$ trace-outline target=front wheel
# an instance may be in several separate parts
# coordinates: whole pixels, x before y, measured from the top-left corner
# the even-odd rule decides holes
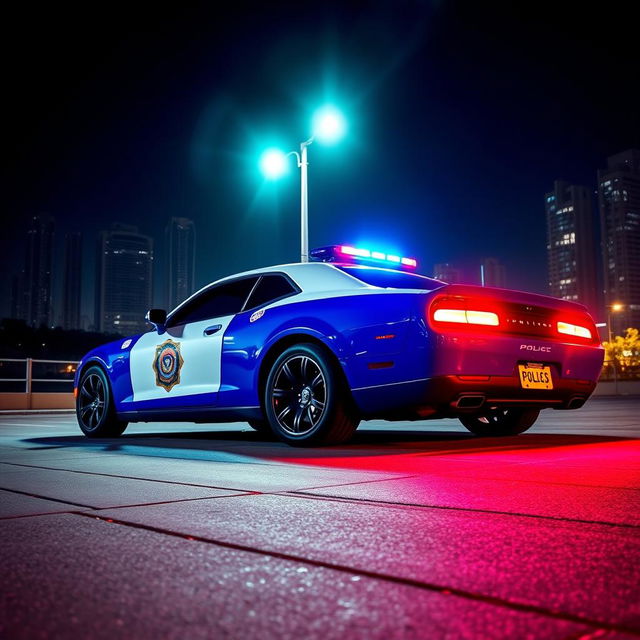
[[[76,414],[79,425],[83,433],[89,438],[118,437],[123,433],[128,423],[117,419],[109,382],[102,368],[98,366],[92,366],[83,373],[78,386],[78,394],[76,400]]]
[[[493,408],[481,414],[459,416],[459,420],[468,430],[476,435],[483,436],[499,436],[514,435],[522,433],[531,427],[535,422],[539,415],[539,409],[509,408]]]
[[[317,444],[337,444],[348,440],[353,434],[359,423],[349,391],[341,371],[322,348],[314,344],[298,344],[287,349],[274,361],[265,386],[264,406],[266,415],[273,431],[281,440],[295,446],[307,446]]]

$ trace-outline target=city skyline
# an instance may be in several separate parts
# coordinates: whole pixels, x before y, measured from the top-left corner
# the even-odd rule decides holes
[[[611,310],[617,305],[623,305],[619,311],[609,314],[614,332],[619,333],[628,326],[640,327],[640,149],[628,149],[607,158],[607,167],[598,171],[598,198],[600,214],[602,257],[604,272],[604,294],[606,309]]]
[[[6,225],[0,244],[4,270],[11,273],[22,259],[16,247],[30,216],[43,210],[55,215],[58,244],[67,232],[79,231],[88,239],[117,220],[137,225],[141,232],[159,239],[166,220],[177,215],[193,220],[198,230],[196,281],[198,285],[238,271],[296,260],[299,231],[297,172],[274,184],[265,184],[258,170],[259,153],[270,144],[293,150],[310,132],[311,116],[320,103],[333,102],[344,111],[349,127],[342,143],[332,148],[314,145],[309,153],[309,217],[311,246],[348,242],[415,256],[422,265],[497,257],[507,266],[511,287],[546,292],[546,230],[540,219],[540,197],[558,176],[572,184],[592,184],[594,168],[619,150],[640,147],[639,97],[628,90],[621,101],[599,87],[594,78],[625,88],[638,69],[638,53],[633,25],[589,7],[577,12],[565,6],[444,2],[370,4],[366,7],[328,1],[316,12],[298,4],[215,7],[204,2],[152,18],[140,7],[132,7],[123,21],[115,12],[87,31],[75,28],[72,7],[48,8],[34,27],[24,7],[11,7],[8,44],[20,42],[21,64],[8,72],[9,146],[14,151],[6,177]],[[10,282],[1,282],[6,315]],[[94,251],[85,251],[89,272]]]
[[[99,231],[95,238],[87,238],[79,232],[69,232],[64,235],[60,252],[53,252],[55,217],[39,215],[33,217],[23,239],[25,257],[23,267],[14,271],[10,278],[11,290],[8,313],[2,317],[24,320],[30,326],[56,326],[72,330],[76,329],[109,331],[115,328],[105,328],[102,309],[106,302],[100,300],[104,294],[102,280],[104,267],[101,263],[105,251],[112,253],[107,247],[115,231],[146,239],[147,247],[139,248],[167,257],[162,268],[148,269],[148,290],[141,298],[151,302],[140,314],[139,309],[123,325],[137,326],[141,330],[145,328],[144,315],[154,299],[159,301],[155,306],[164,306],[169,289],[177,292],[176,306],[194,292],[194,280],[195,254],[194,249],[195,229],[192,221],[186,218],[172,218],[167,225],[163,244],[156,242],[155,238],[138,233],[137,226],[120,223],[113,223],[110,229]],[[174,256],[175,270],[168,269],[172,252],[170,228],[176,223],[181,234],[178,255]],[[131,265],[127,265],[119,282],[112,290],[125,289]],[[41,300],[39,308],[31,310],[31,298],[37,295]],[[88,258],[97,256],[86,243],[94,245],[98,243],[98,259],[94,261]],[[57,272],[46,265],[54,265],[56,261],[62,266]],[[44,262],[45,276],[37,270]],[[107,326],[115,319],[120,323],[122,317],[106,320]],[[124,254],[129,253],[130,247],[122,247]],[[32,270],[36,275],[35,281],[29,274]],[[45,228],[49,229],[48,235],[42,236]]]
[[[607,168],[596,170],[596,192],[584,185],[574,185],[560,179],[555,180],[553,190],[545,194],[544,201],[547,243],[548,294],[584,304],[597,321],[609,320],[608,311],[614,304],[621,307],[611,316],[612,328],[618,335],[628,326],[640,325],[640,280],[636,274],[640,273],[640,197],[640,150],[628,149],[606,158]],[[32,217],[26,239],[26,257],[23,272],[11,276],[11,313],[33,325],[48,317],[48,325],[57,324],[66,328],[96,328],[103,331],[116,329],[111,320],[103,324],[100,298],[105,294],[98,275],[94,295],[95,312],[93,326],[80,320],[81,278],[77,271],[82,264],[82,233],[65,233],[62,310],[56,309],[52,303],[54,286],[51,270],[54,262],[53,247],[55,219],[47,214]],[[141,299],[150,301],[148,306],[165,306],[169,311],[195,291],[195,254],[196,238],[194,222],[188,218],[173,216],[164,229],[164,244],[160,250],[164,264],[153,271],[153,247],[145,293]],[[503,288],[507,286],[507,267],[497,258],[484,256],[475,263],[467,261],[466,266],[452,262],[434,264],[431,276],[452,283],[463,282]],[[138,311],[122,325],[144,330],[143,312]],[[160,273],[161,284],[152,285]],[[116,225],[111,227],[125,229],[127,225]],[[149,246],[153,246],[153,239],[148,236]],[[597,193],[597,207],[592,206]]]

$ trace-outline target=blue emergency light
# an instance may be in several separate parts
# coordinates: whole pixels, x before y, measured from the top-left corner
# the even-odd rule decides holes
[[[413,269],[417,267],[417,261],[413,258],[403,257],[396,255],[368,249],[355,247],[348,245],[332,245],[311,250],[310,255],[310,259],[314,261],[331,262],[338,262],[351,261],[364,262],[392,268],[408,268]]]

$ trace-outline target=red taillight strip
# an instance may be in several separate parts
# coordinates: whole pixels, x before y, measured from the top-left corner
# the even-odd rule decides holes
[[[443,328],[448,326],[452,330],[458,331],[484,328],[488,330],[494,329],[500,326],[501,322],[499,311],[495,302],[490,300],[478,297],[454,296],[443,295],[435,298],[432,302],[429,309],[429,321],[437,327]]]
[[[589,340],[594,339],[590,329],[586,327],[562,321],[557,321],[556,326],[558,333],[575,337],[583,338]]]

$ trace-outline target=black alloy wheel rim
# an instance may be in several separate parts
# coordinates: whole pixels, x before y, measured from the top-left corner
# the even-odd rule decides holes
[[[105,411],[106,401],[106,391],[104,383],[101,377],[97,374],[90,374],[83,380],[80,391],[79,413],[83,424],[88,430],[94,430],[100,423]]]
[[[307,434],[314,430],[325,412],[327,397],[327,388],[325,376],[318,363],[310,357],[305,355],[296,355],[289,358],[280,364],[275,375],[273,389],[271,393],[272,408],[279,426],[286,434],[299,437]]]

